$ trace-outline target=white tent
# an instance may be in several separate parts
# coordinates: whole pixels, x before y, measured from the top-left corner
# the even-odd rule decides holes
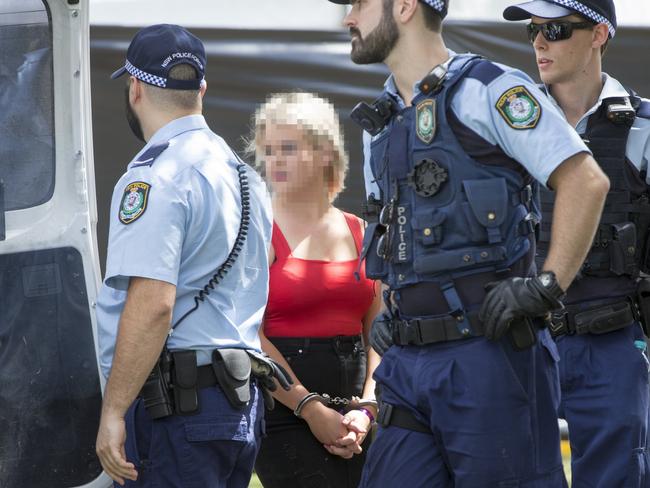
[[[130,0],[90,0],[91,23],[96,25],[139,26],[162,22],[178,23],[190,27],[205,27],[267,29],[335,30],[341,28],[341,21],[348,7],[336,5],[325,0]],[[501,13],[504,8],[519,0],[451,0],[449,18],[453,19],[502,21]],[[650,2],[646,0],[615,0],[620,25],[637,25],[650,26]]]

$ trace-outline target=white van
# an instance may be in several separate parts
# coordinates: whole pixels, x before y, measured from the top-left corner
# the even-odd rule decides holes
[[[99,417],[103,384],[96,355],[97,333],[93,310],[100,278],[95,232],[96,216],[90,108],[90,85],[88,0],[1,0],[0,5],[0,488],[109,487],[111,482],[102,472],[94,447]]]

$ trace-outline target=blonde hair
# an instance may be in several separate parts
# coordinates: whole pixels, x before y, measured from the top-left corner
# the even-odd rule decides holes
[[[268,125],[274,125],[295,126],[302,131],[308,141],[315,150],[327,148],[331,144],[333,156],[331,164],[331,178],[329,191],[330,201],[334,200],[345,187],[345,179],[348,168],[348,157],[345,151],[343,133],[339,118],[333,105],[328,100],[313,93],[302,92],[272,93],[256,111],[253,120],[253,130],[247,145],[248,154],[254,154],[256,168],[263,173],[264,167],[264,150],[261,146],[264,132]]]

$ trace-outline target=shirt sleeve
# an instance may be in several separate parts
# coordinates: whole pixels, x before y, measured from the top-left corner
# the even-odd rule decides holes
[[[379,187],[375,180],[370,164],[371,152],[371,146],[372,136],[367,132],[363,130],[363,137],[364,173],[364,177],[366,193],[368,197],[372,194],[378,199],[380,195]]]
[[[630,162],[641,172],[646,172],[646,183],[650,186],[650,175],[648,170],[648,166],[650,162],[650,120],[637,117],[629,134],[626,149],[626,155]]]
[[[467,78],[463,81],[450,106],[458,119],[470,129],[492,144],[497,145],[510,157],[521,163],[535,179],[545,185],[553,171],[567,159],[581,152],[591,153],[577,133],[569,124],[563,115],[524,72],[514,70],[505,72],[487,85],[475,79]]]
[[[105,281],[106,285],[119,290],[127,290],[130,277],[140,277],[159,280],[177,285],[182,248],[185,236],[188,211],[187,199],[182,196],[182,185],[178,182],[158,178],[150,168],[138,168],[128,172],[115,187],[111,205],[109,238]]]

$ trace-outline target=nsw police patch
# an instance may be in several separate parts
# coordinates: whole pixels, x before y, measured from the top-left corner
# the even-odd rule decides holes
[[[501,96],[496,105],[498,111],[510,127],[519,130],[532,129],[536,127],[541,117],[542,111],[538,102],[532,94],[523,86],[518,86],[508,90]]]
[[[129,224],[133,222],[143,215],[147,207],[148,200],[148,196],[151,185],[144,182],[132,182],[125,188],[119,211],[119,220],[124,224]]]
[[[426,99],[417,104],[416,111],[416,132],[419,139],[426,144],[430,144],[435,135],[437,123],[436,125],[435,100],[431,99]]]

